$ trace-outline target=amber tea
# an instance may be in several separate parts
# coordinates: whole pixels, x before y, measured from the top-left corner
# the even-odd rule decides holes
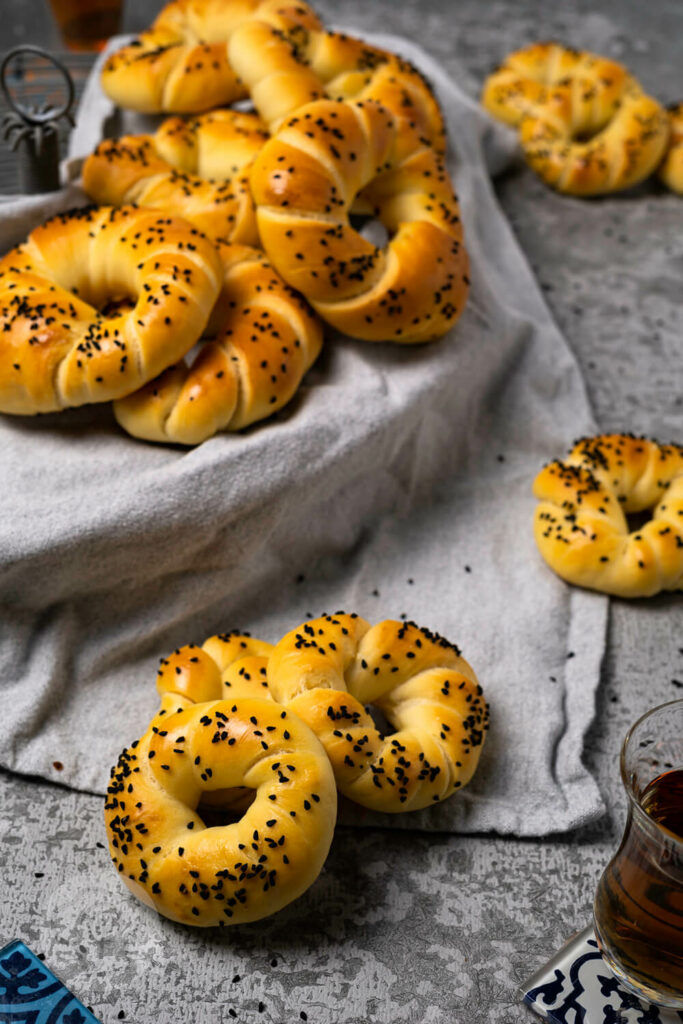
[[[122,0],[49,0],[63,39],[68,48],[77,51],[102,50],[109,37],[118,31],[121,17]]]
[[[622,774],[629,798],[629,810],[625,833],[619,848],[602,875],[596,893],[594,913],[596,932],[603,956],[616,975],[637,995],[664,1006],[683,1009],[683,766],[683,701],[676,701],[650,712],[635,725],[627,737],[622,754]]]

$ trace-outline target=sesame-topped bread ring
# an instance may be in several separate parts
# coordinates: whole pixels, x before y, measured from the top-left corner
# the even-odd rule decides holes
[[[262,244],[276,269],[291,286],[302,292],[324,320],[350,336],[371,341],[424,342],[442,336],[461,314],[468,294],[468,265],[457,201],[448,173],[434,150],[379,103],[320,100],[299,109],[266,144],[252,166],[251,183]],[[385,227],[391,238],[383,249],[371,243],[350,225],[349,213],[357,195]]]
[[[552,461],[537,475],[533,492],[541,501],[535,513],[534,534],[542,556],[551,568],[569,583],[628,598],[651,596],[663,590],[677,590],[683,586],[683,448],[674,444],[667,445],[629,435],[615,434],[579,440],[565,459]],[[652,509],[651,519],[635,529],[630,528],[626,515],[641,513]]]
[[[119,106],[145,113],[196,113],[247,98],[248,92],[227,60],[226,42],[239,25],[255,17],[286,33],[298,26],[315,29],[321,27],[315,13],[301,0],[172,0],[161,11],[150,28],[131,43],[116,51],[105,63],[100,77],[103,89]]]
[[[197,228],[179,217],[134,207],[112,208],[83,208],[59,215],[33,230],[26,241],[0,259],[0,412],[28,415],[114,399],[134,391],[182,356],[195,344],[204,329],[219,292],[222,278],[221,262],[214,247]]]
[[[179,117],[168,118],[153,135],[141,135],[103,140],[83,165],[83,188],[95,202],[119,206],[128,203],[174,211],[189,220],[210,237],[258,246],[258,234],[246,167],[258,153],[269,136],[258,115],[229,110],[215,110],[187,121]]]
[[[455,646],[413,623],[386,620],[372,627],[358,615],[339,613],[312,620],[285,635],[274,648],[268,663],[268,682],[272,697],[302,718],[317,733],[330,759],[339,790],[353,801],[375,810],[393,813],[419,809],[445,799],[470,780],[477,766],[488,725],[488,708],[474,673]],[[364,705],[373,704],[397,731],[383,737]]]
[[[104,808],[111,857],[124,882],[138,899],[174,921],[204,927],[246,923],[275,913],[305,891],[316,880],[327,855],[333,834],[337,803],[334,779],[327,756],[313,732],[294,714],[270,701],[241,697],[159,712],[142,738],[123,751],[112,771]],[[255,790],[255,798],[238,822],[207,827],[201,815],[202,796],[239,787]]]
[[[669,143],[662,162],[658,170],[658,176],[667,187],[683,196],[683,102],[673,105],[668,109],[668,113],[671,131]]]
[[[135,392],[114,402],[116,420],[129,434],[146,440],[191,445],[198,444],[220,431],[236,431],[277,412],[291,400],[320,351],[322,343],[322,324],[305,301],[278,276],[261,250],[219,242],[216,247],[223,265],[223,284],[199,350],[192,363],[180,361]]]
[[[620,64],[591,53],[570,50],[554,43],[539,43],[510,55],[503,64],[486,82],[482,98],[485,107],[495,116],[519,128],[520,141],[527,161],[546,183],[561,192],[583,196],[606,194],[634,186],[650,175],[659,163],[666,148],[670,130],[665,110],[658,102],[644,93],[641,86]]]
[[[446,148],[446,132],[442,113],[431,87],[419,70],[402,57],[342,33],[316,30],[302,24],[286,34],[259,19],[246,22],[232,35],[227,47],[230,63],[248,88],[254,105],[274,132],[283,120],[311,101],[323,98],[379,102],[395,115],[400,125],[416,132],[443,156]]]

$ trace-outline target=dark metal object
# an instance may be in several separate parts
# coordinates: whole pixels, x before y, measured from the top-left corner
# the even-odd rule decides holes
[[[23,193],[30,194],[54,191],[60,187],[59,172],[59,134],[57,121],[64,116],[73,127],[74,121],[70,111],[74,97],[74,85],[70,73],[63,63],[40,47],[29,45],[15,47],[6,54],[0,65],[0,86],[10,110],[2,119],[3,138],[8,140],[12,150],[19,149],[19,168],[20,188]],[[44,104],[40,107],[21,105],[11,93],[6,79],[9,64],[16,57],[27,53],[38,56],[53,64],[63,78],[67,97],[61,105]]]

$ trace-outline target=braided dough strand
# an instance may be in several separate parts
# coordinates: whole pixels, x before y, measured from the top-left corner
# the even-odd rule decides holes
[[[277,270],[290,285],[301,291],[325,320],[349,335],[371,341],[426,342],[442,335],[461,315],[469,289],[468,268],[457,199],[447,173],[434,150],[378,103],[329,101],[308,104],[286,122],[260,153],[252,167],[251,182],[262,243]],[[351,227],[348,217],[357,195],[393,235],[385,249],[379,249]]]
[[[273,414],[289,403],[322,347],[322,326],[304,300],[281,280],[261,251],[219,242],[217,248],[223,264],[223,286],[206,331],[206,339],[192,363],[179,362],[138,391],[117,401],[113,407],[117,421],[131,435],[153,441],[196,445],[221,430],[236,431]]]
[[[683,448],[676,445],[665,445],[629,435],[616,434],[578,441],[565,461],[556,460],[541,470],[534,483],[534,493],[541,501],[536,511],[534,529],[536,540],[543,558],[567,582],[623,597],[651,596],[662,590],[677,590],[683,585]],[[631,532],[624,513],[638,513],[653,508],[652,519]]]
[[[132,207],[117,208],[83,208],[59,215],[33,231],[26,242],[8,253],[0,262],[0,411],[25,415],[109,400],[132,392],[194,346],[206,324],[220,287],[222,265],[212,244],[193,226],[182,219]],[[99,311],[113,300],[113,316]]]
[[[255,17],[285,32],[299,25],[310,28],[320,28],[320,22],[306,3],[284,0],[174,0],[163,8],[150,29],[111,56],[103,67],[101,79],[103,89],[119,106],[145,113],[196,113],[247,98],[247,92],[227,59],[226,42],[239,25]]]
[[[313,620],[288,633],[275,647],[268,664],[268,684],[274,699],[298,714],[319,736],[332,764],[337,785],[344,795],[368,808],[394,813],[421,808],[445,799],[468,782],[475,771],[488,725],[488,708],[473,671],[454,646],[410,622],[385,621],[373,627],[358,616],[339,613]],[[398,731],[384,738],[364,706],[372,702]]]
[[[313,732],[294,715],[271,702],[246,697],[198,704],[174,711],[160,711],[142,738],[123,751],[112,773],[104,809],[112,859],[123,880],[137,898],[172,920],[203,927],[245,923],[276,912],[306,890],[319,875],[331,842],[336,815],[336,789],[328,759]],[[197,809],[203,796],[244,788],[255,790],[255,798],[237,823],[207,828]]]
[[[220,110],[185,121],[177,117],[167,119],[153,135],[128,136],[104,140],[86,160],[83,169],[83,188],[95,202],[116,205],[131,203],[161,209],[172,209],[189,220],[210,237],[252,245],[259,245],[254,206],[245,169],[258,153],[269,136],[263,123],[256,115],[224,110]]]

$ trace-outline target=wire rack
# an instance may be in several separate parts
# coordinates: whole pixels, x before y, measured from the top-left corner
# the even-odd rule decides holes
[[[7,79],[13,94],[23,105],[38,107],[44,104],[56,104],[63,95],[63,86],[60,78],[54,67],[31,55],[25,55],[12,63],[12,69],[15,73]],[[68,69],[73,79],[76,99],[74,105],[75,109],[90,71],[96,58],[95,53],[54,52]],[[12,194],[18,192],[18,167],[17,156],[5,143],[0,141],[0,195]],[[60,151],[64,155],[69,126],[65,125],[60,131]],[[0,118],[7,109],[4,99],[0,97]]]

